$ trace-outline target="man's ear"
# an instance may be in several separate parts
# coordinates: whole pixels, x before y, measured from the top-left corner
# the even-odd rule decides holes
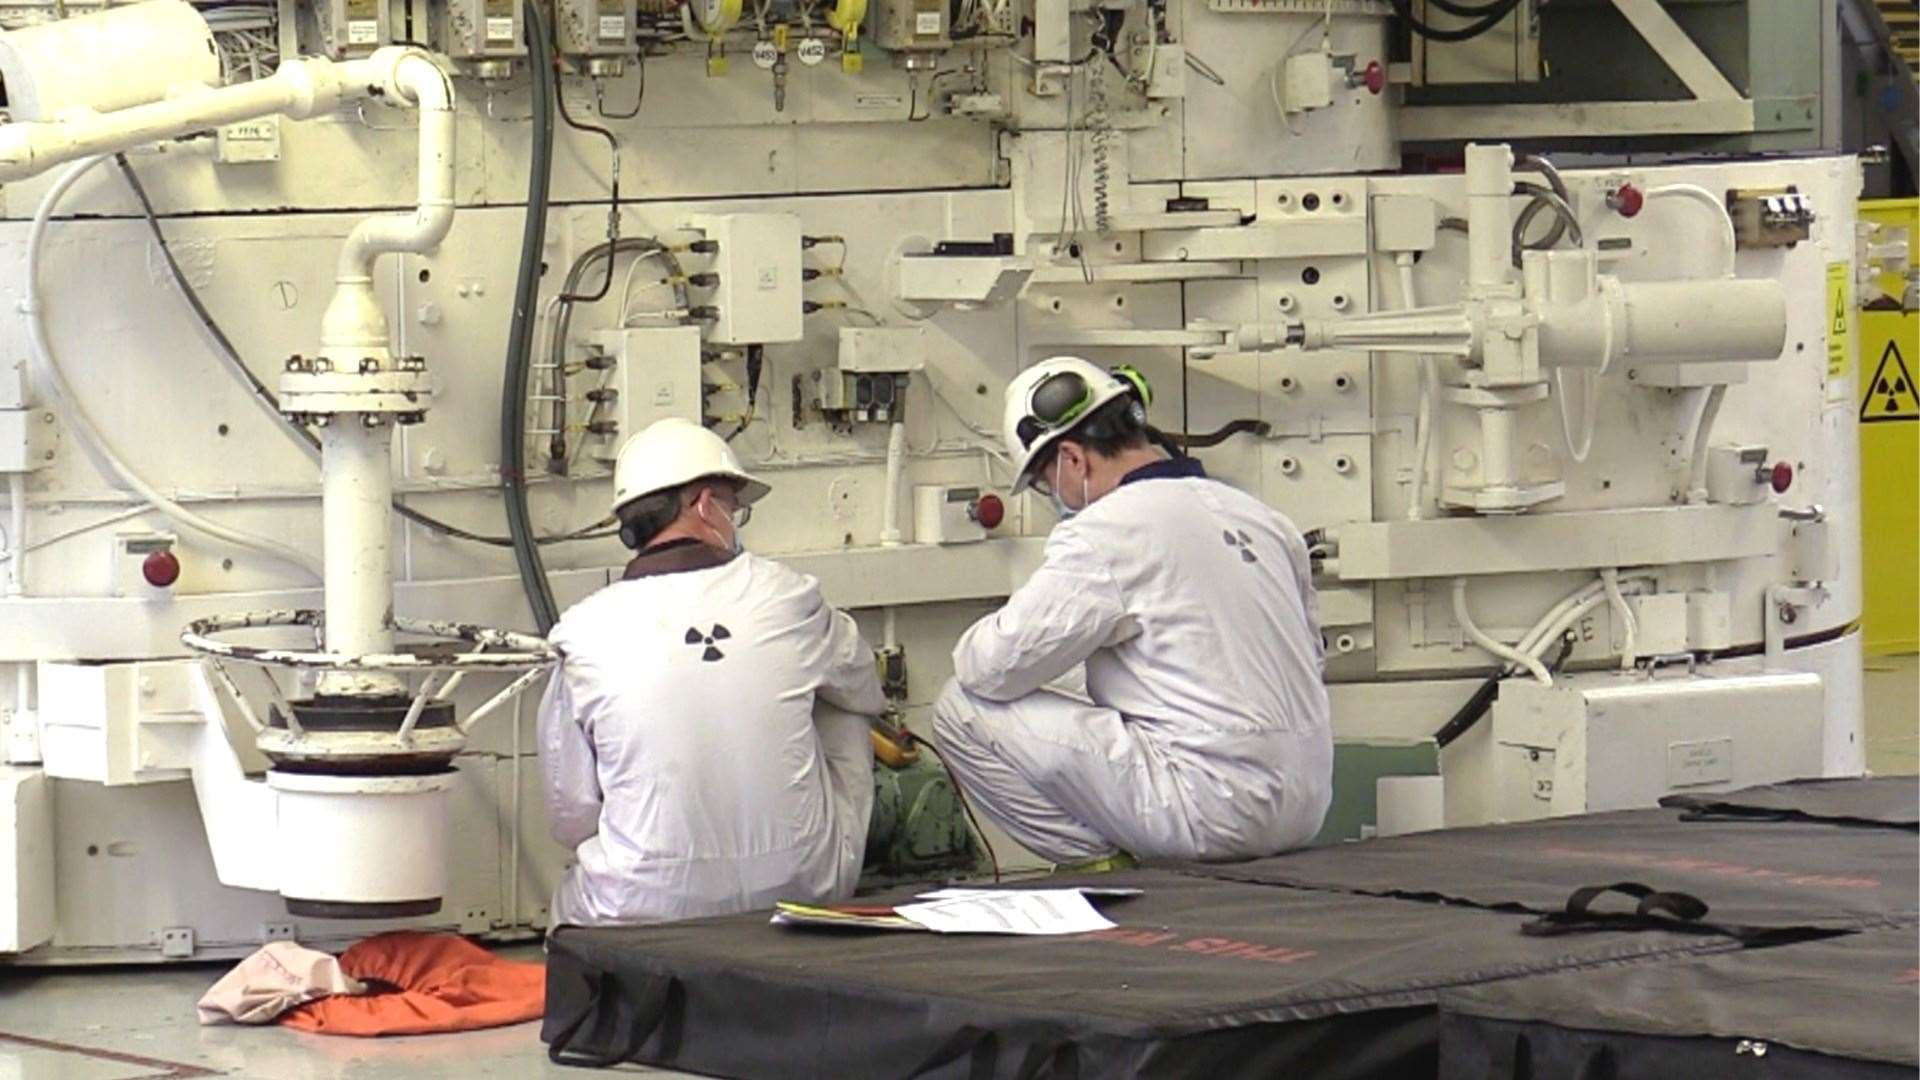
[[[1056,454],[1062,463],[1072,465],[1075,469],[1084,468],[1086,461],[1086,455],[1085,448],[1078,443],[1062,440],[1058,445]]]

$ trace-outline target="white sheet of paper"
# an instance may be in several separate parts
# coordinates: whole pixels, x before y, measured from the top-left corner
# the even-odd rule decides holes
[[[960,890],[966,894],[896,907],[898,914],[937,933],[984,933],[1034,935],[1057,935],[1078,934],[1113,928],[1116,924],[1103,917],[1077,889],[1015,890],[994,892]]]
[[[997,895],[1020,890],[1003,888],[997,889],[966,887],[948,887],[919,894],[916,899],[927,901],[987,895]],[[1145,890],[1132,887],[1077,886],[1053,891],[1075,892],[1093,899],[1113,898],[1125,898],[1143,895]]]

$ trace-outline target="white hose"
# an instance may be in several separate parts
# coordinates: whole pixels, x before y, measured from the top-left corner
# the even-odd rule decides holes
[[[1599,394],[1598,389],[1599,373],[1581,368],[1579,382],[1582,388],[1582,421],[1580,432],[1576,437],[1568,406],[1566,367],[1557,367],[1554,372],[1558,413],[1564,441],[1570,456],[1575,463],[1585,464],[1590,453],[1596,426]]]
[[[1465,578],[1455,578],[1453,584],[1453,605],[1456,622],[1480,648],[1499,658],[1528,671],[1541,685],[1552,686],[1552,677],[1539,659],[1498,641],[1480,629],[1469,614],[1466,592],[1467,583]]]
[[[1689,449],[1686,500],[1691,503],[1706,502],[1706,474],[1710,436],[1728,388],[1723,384],[1713,386],[1707,393],[1693,428]]]
[[[40,302],[38,276],[47,225],[57,204],[84,174],[109,159],[111,155],[100,155],[77,162],[68,168],[43,196],[29,232],[26,267],[26,284],[20,309],[26,318],[30,349],[36,375],[60,412],[110,475],[182,528],[240,548],[260,552],[319,577],[319,562],[303,552],[273,540],[236,530],[205,519],[166,497],[134,471],[112,448],[77,400],[58,365],[51,349]]]
[[[906,451],[906,434],[904,414],[890,425],[886,465],[886,485],[883,494],[883,520],[878,539],[882,546],[898,546],[904,541],[899,522],[899,496]]]
[[[1737,245],[1735,228],[1730,212],[1724,201],[1709,190],[1699,185],[1683,183],[1677,183],[1651,187],[1644,192],[1645,200],[1650,201],[1665,197],[1685,197],[1701,203],[1712,209],[1720,220],[1725,253],[1724,276],[1730,277],[1734,276]]]
[[[1417,521],[1424,516],[1425,487],[1428,476],[1439,389],[1437,363],[1432,355],[1422,355],[1419,359],[1420,392],[1416,426],[1415,462],[1408,509],[1408,519]],[[1411,310],[1419,307],[1413,272],[1413,259],[1411,253],[1402,253],[1396,258],[1405,309]]]
[[[1623,636],[1621,662],[1621,670],[1629,670],[1633,668],[1636,651],[1637,623],[1620,589],[1618,570],[1613,568],[1600,569],[1600,575],[1609,604],[1621,626]]]

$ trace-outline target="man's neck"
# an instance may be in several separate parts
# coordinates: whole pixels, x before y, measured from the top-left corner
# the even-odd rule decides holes
[[[697,515],[688,512],[683,514],[653,537],[647,544],[646,551],[680,540],[692,540],[710,547],[724,550],[725,545],[719,543],[711,527],[698,519]]]
[[[1115,489],[1128,474],[1143,466],[1168,459],[1169,455],[1160,447],[1150,444],[1142,447],[1125,448],[1111,457],[1103,457],[1096,454],[1088,456],[1092,465],[1090,485],[1094,499]]]

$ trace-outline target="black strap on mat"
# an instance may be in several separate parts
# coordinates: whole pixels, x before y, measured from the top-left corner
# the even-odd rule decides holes
[[[1696,935],[1723,936],[1750,945],[1769,945],[1834,936],[1847,932],[1809,927],[1759,927],[1705,921],[1710,906],[1695,896],[1679,892],[1658,890],[1638,882],[1622,882],[1582,887],[1571,893],[1563,911],[1551,912],[1522,925],[1522,934],[1542,937],[1605,931],[1659,931]],[[1638,900],[1634,912],[1593,911],[1593,902],[1612,892]]]
[[[993,1029],[968,1024],[957,1030],[908,1075],[908,1080],[926,1077],[964,1058],[969,1058],[968,1080],[991,1080],[997,1074],[1000,1037]],[[1034,1042],[1022,1059],[1013,1080],[1079,1080],[1081,1073],[1078,1045],[1068,1039],[1041,1039]]]
[[[1678,820],[1685,822],[1811,823],[1846,828],[1870,828],[1920,832],[1920,822],[1895,822],[1849,816],[1822,816],[1795,809],[1760,808],[1729,803],[1670,803],[1683,809]]]
[[[686,996],[678,978],[667,974],[648,977],[639,994],[628,994],[619,977],[611,972],[591,971],[583,974],[591,993],[582,1009],[556,1032],[548,1047],[548,1060],[559,1065],[606,1069],[636,1059],[645,1042],[665,1024],[661,1057],[664,1061],[676,1056]],[[603,1007],[612,1006],[611,1014],[617,1022],[621,1019],[620,1000],[632,1003],[634,1013],[624,1046],[615,1053],[598,1053],[571,1049],[572,1042],[589,1021],[603,1015]]]

